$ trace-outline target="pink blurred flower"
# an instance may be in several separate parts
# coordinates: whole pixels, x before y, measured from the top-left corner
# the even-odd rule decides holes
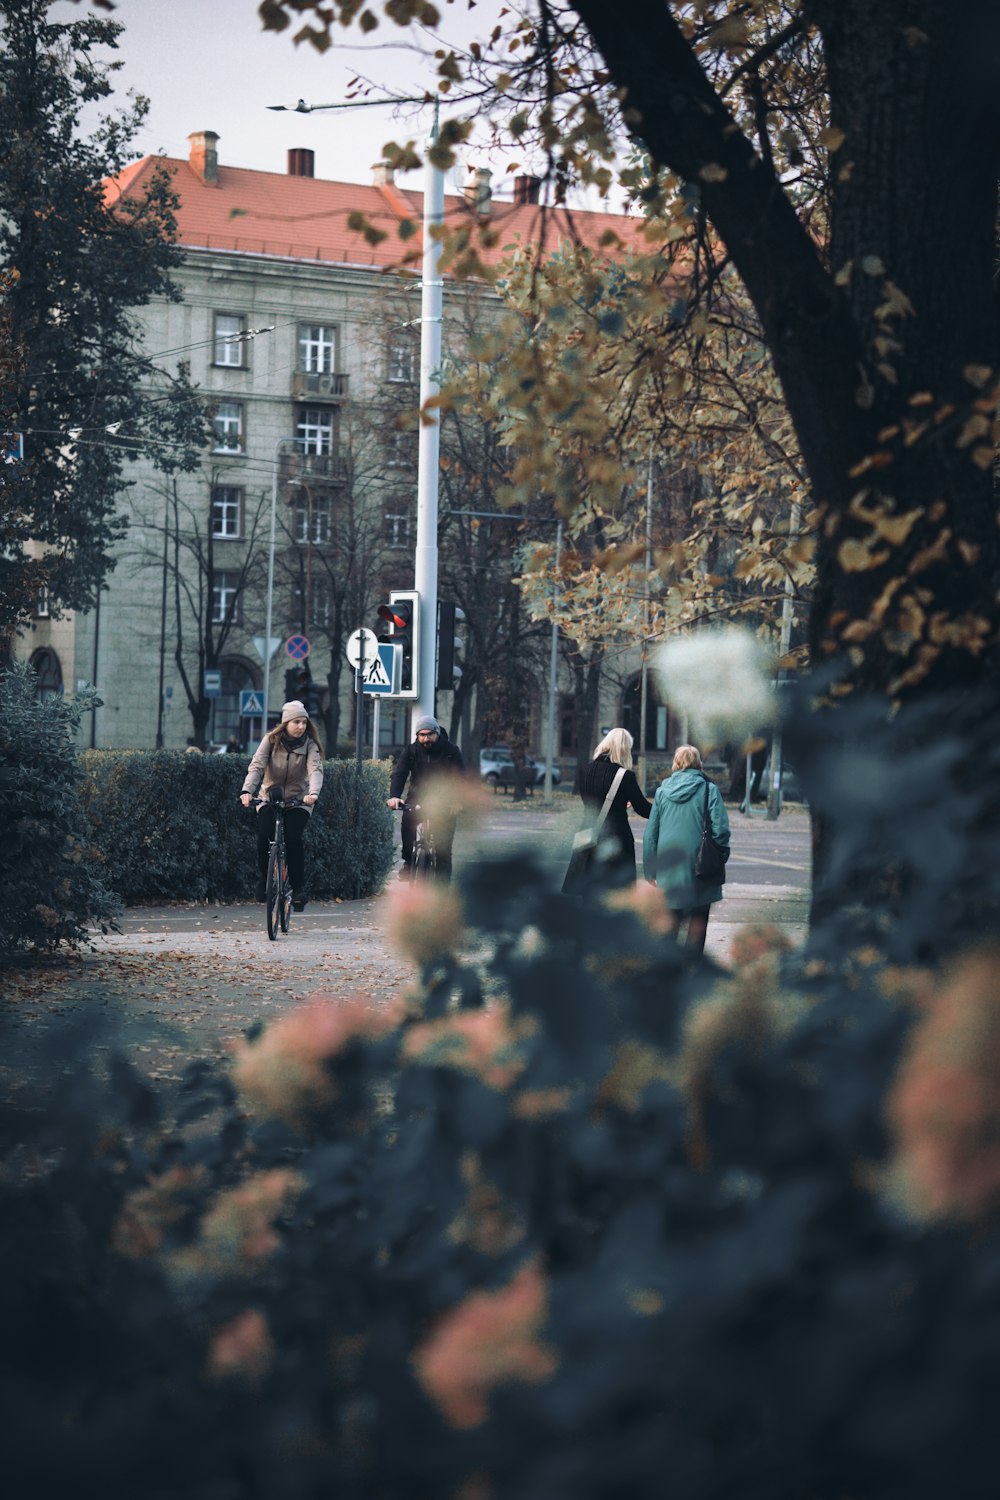
[[[914,1029],[887,1106],[896,1137],[898,1178],[911,1205],[920,1216],[972,1219],[1000,1207],[1000,948],[992,947],[963,957],[925,999],[923,1016]]]
[[[404,1043],[404,1056],[409,1060],[436,1066],[448,1066],[472,1073],[497,1090],[506,1089],[526,1066],[521,1043],[535,1031],[535,1024],[529,1017],[512,1024],[507,1005],[500,1001],[486,1009],[459,1012],[436,1020],[414,1024],[407,1032]]]
[[[609,893],[604,898],[604,905],[613,910],[631,911],[653,935],[665,936],[672,930],[664,898],[658,886],[644,881]]]
[[[341,1003],[317,998],[295,1008],[269,1026],[257,1040],[239,1044],[232,1070],[237,1086],[254,1110],[298,1126],[311,1111],[324,1107],[334,1099],[335,1087],[327,1063],[353,1041],[373,1039],[383,1035],[397,1024],[396,1012],[375,1009],[370,1002],[360,998]]]
[[[251,1272],[277,1248],[279,1237],[273,1223],[305,1185],[301,1175],[289,1169],[272,1169],[252,1176],[238,1186],[220,1194],[202,1219],[197,1241],[171,1256],[171,1267],[180,1274],[228,1275]]]
[[[154,1178],[144,1187],[130,1194],[114,1227],[112,1242],[117,1253],[136,1259],[152,1255],[161,1245],[168,1228],[182,1217],[186,1207],[180,1195],[204,1180],[204,1169],[178,1166]]]
[[[763,961],[772,964],[791,948],[791,943],[778,927],[771,924],[755,923],[740,928],[732,939],[730,954],[732,965],[738,968]]]
[[[240,1379],[248,1383],[257,1383],[268,1370],[273,1354],[273,1345],[266,1320],[257,1309],[247,1309],[216,1331],[210,1344],[208,1362],[208,1374],[215,1379]]]
[[[463,916],[460,898],[452,886],[429,881],[399,883],[390,897],[388,932],[391,941],[414,961],[420,964],[431,962],[441,954],[452,952],[460,945],[463,934]]]
[[[474,1428],[488,1418],[490,1393],[499,1385],[520,1382],[538,1384],[550,1378],[558,1366],[552,1350],[537,1337],[546,1315],[546,1286],[536,1263],[524,1266],[507,1286],[492,1292],[473,1293],[444,1317],[413,1357],[419,1381],[439,1407],[449,1425],[462,1429]]]

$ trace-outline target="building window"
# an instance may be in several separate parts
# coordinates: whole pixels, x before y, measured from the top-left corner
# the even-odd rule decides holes
[[[214,365],[226,367],[243,367],[245,363],[244,319],[239,315],[216,313],[214,319]]]
[[[244,408],[242,402],[219,402],[215,408],[214,421],[215,451],[226,452],[242,452],[244,445]]]
[[[387,511],[384,516],[384,525],[383,534],[385,542],[389,547],[406,548],[409,542],[409,513],[400,511],[391,512]]]
[[[243,500],[243,488],[225,486],[215,487],[212,496],[212,536],[216,539],[239,539],[242,534]]]
[[[248,737],[259,738],[262,728],[260,718],[242,719],[240,715],[240,695],[242,691],[260,688],[259,671],[240,659],[234,658],[221,661],[221,696],[212,700],[211,739],[218,744],[226,744],[229,749],[242,749]]]
[[[395,430],[391,432],[388,448],[388,465],[394,467],[413,466],[417,460],[417,432],[408,430]]]
[[[295,502],[293,517],[293,533],[295,541],[299,544],[324,544],[330,541],[332,521],[330,501],[328,497],[313,497],[304,491]]]
[[[332,409],[316,408],[300,408],[298,415],[296,434],[299,450],[302,454],[327,455],[332,454],[334,443],[334,413]]]
[[[38,590],[36,597],[34,612],[36,618],[42,619],[46,619],[50,617],[50,603],[49,592],[46,586],[42,585]]]
[[[388,348],[387,377],[390,382],[411,383],[416,380],[416,351],[413,339],[408,336],[396,336],[391,341]]]
[[[325,630],[329,628],[333,612],[330,583],[325,580],[313,582],[312,586],[309,615],[309,623],[311,628]]]
[[[35,698],[42,699],[52,696],[61,696],[64,690],[61,664],[57,653],[49,648],[41,648],[33,653],[29,661],[35,675]]]
[[[238,623],[239,617],[238,601],[239,589],[239,574],[232,572],[218,571],[214,573],[212,600],[212,624],[224,624],[231,618],[234,623]]]
[[[318,325],[301,325],[299,329],[299,368],[301,372],[328,374],[332,373],[335,367],[335,330],[334,326]]]

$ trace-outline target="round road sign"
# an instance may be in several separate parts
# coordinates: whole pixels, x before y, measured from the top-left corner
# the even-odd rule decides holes
[[[310,654],[310,644],[307,638],[302,635],[293,635],[286,640],[285,647],[286,654],[293,660],[298,661],[304,660]]]
[[[348,661],[353,667],[358,668],[361,662],[361,644],[364,640],[364,656],[366,662],[371,662],[377,654],[378,640],[374,632],[365,628],[355,630],[348,639],[346,647],[346,653]]]

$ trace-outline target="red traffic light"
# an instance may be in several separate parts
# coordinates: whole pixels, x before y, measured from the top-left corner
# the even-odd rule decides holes
[[[381,604],[377,610],[378,617],[388,622],[397,630],[405,630],[410,622],[409,618],[397,612],[393,606],[386,604]]]

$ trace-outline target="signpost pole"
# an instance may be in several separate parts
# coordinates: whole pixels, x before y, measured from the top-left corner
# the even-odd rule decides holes
[[[372,761],[379,760],[380,711],[380,697],[375,694],[373,702],[373,727],[372,750]]]
[[[359,773],[363,755],[364,692],[365,650],[366,639],[363,633],[360,637],[360,654],[357,672],[356,735],[356,758]]]

